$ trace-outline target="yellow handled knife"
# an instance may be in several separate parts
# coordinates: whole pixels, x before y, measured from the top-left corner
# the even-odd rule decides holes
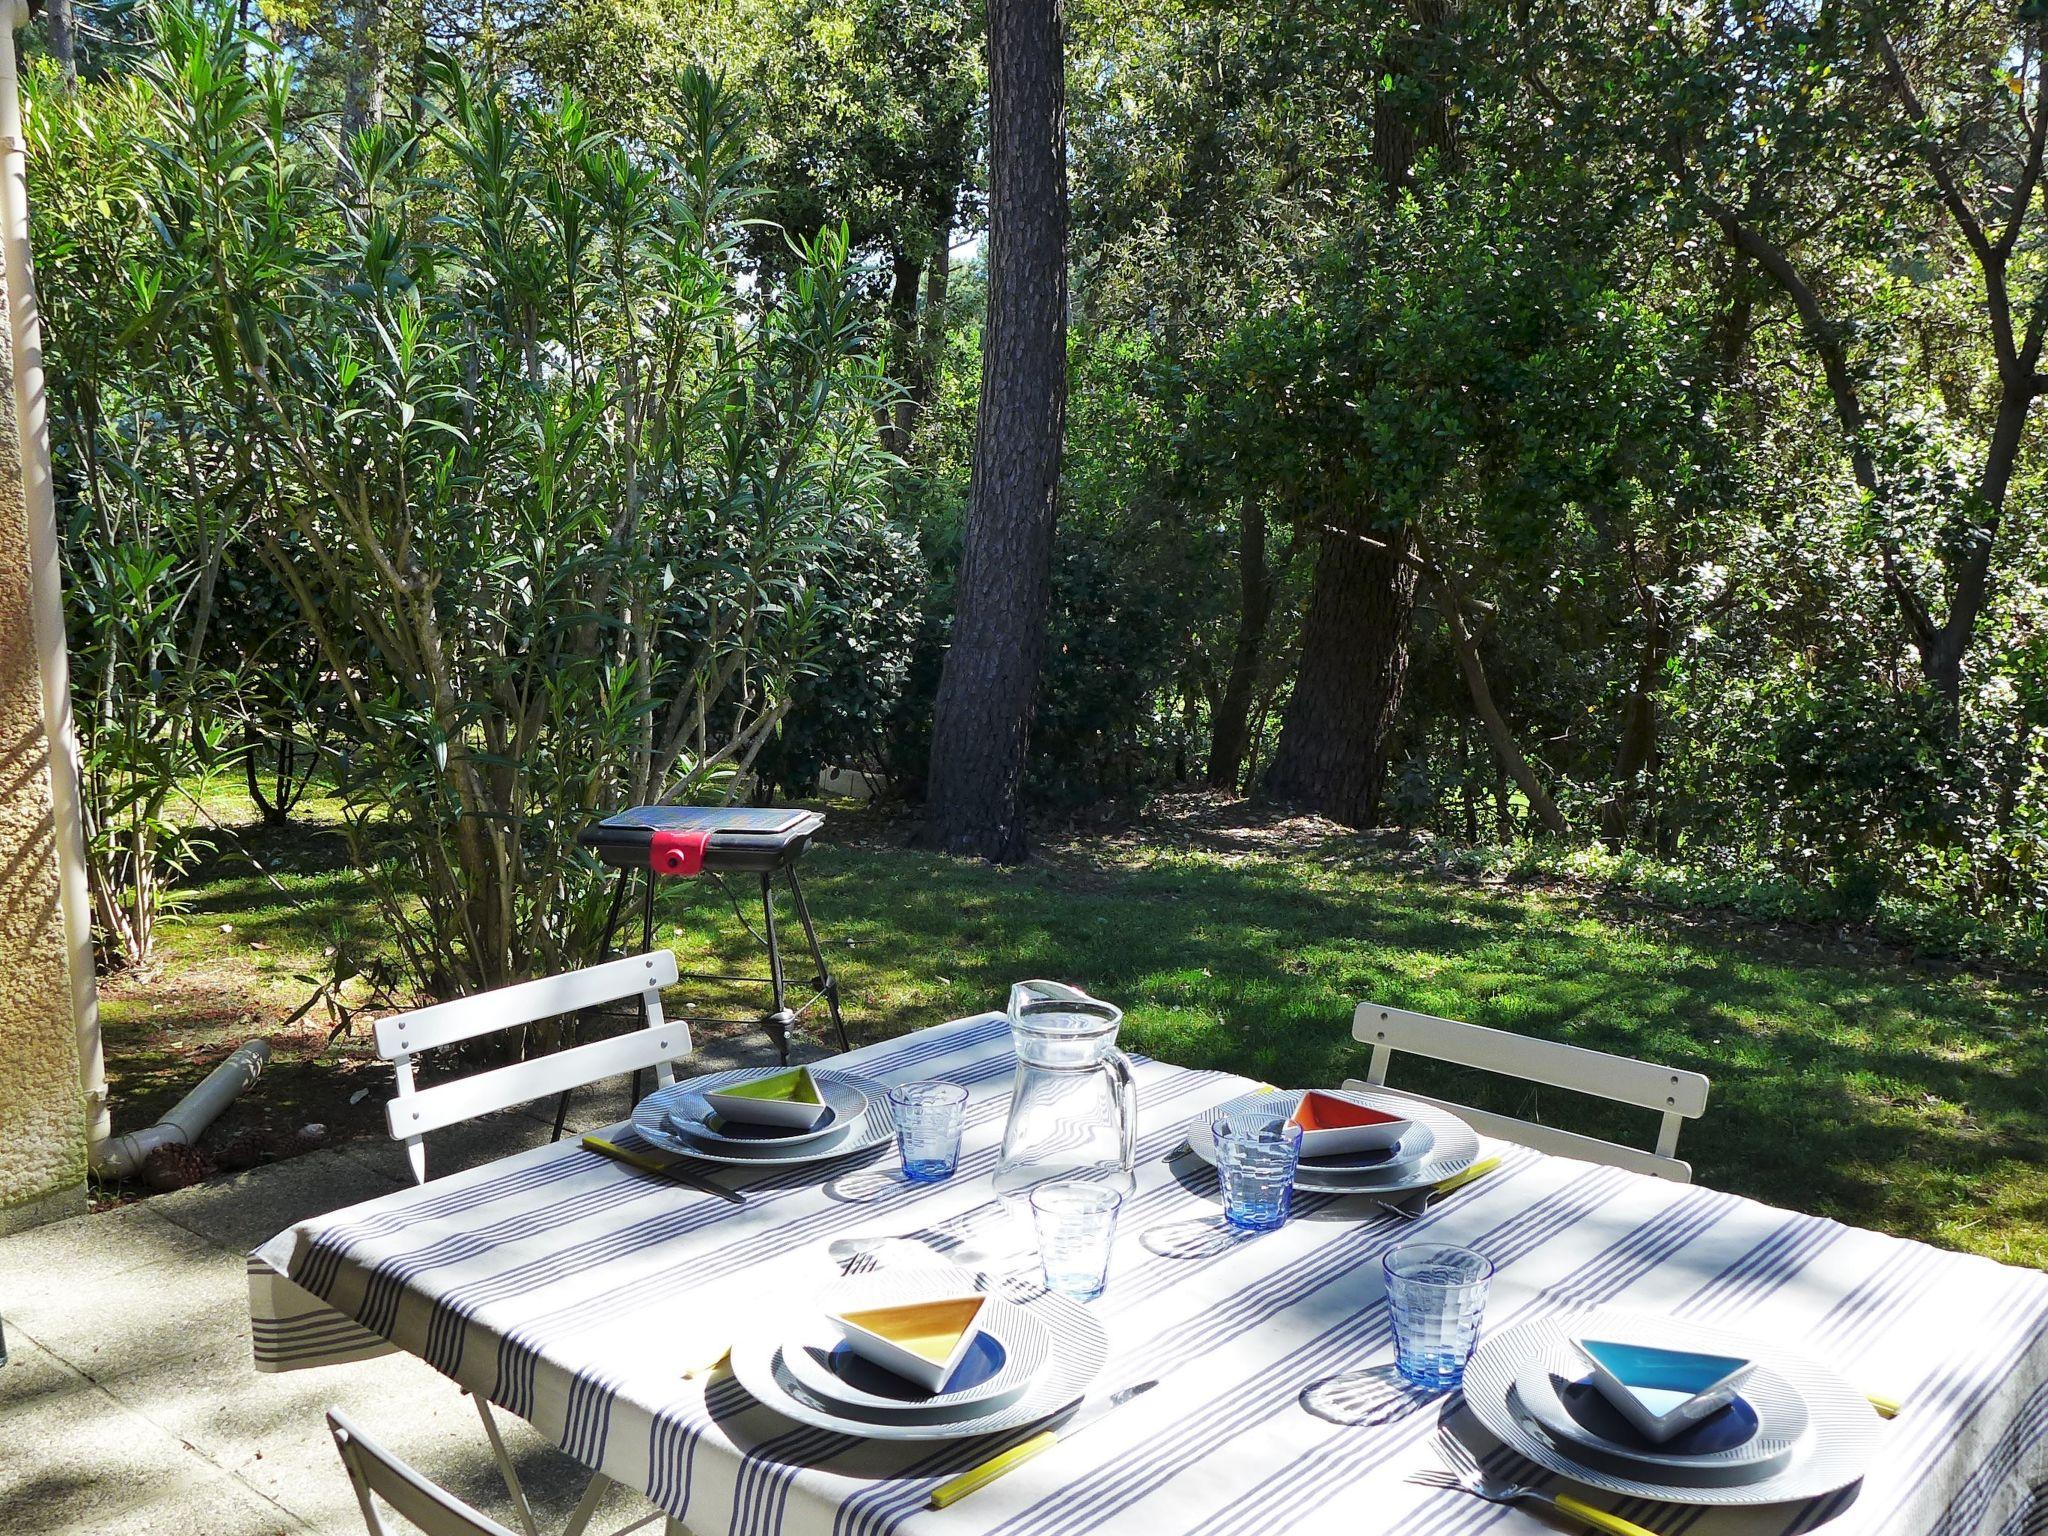
[[[692,1380],[712,1374],[730,1366],[730,1348],[712,1360],[688,1367],[681,1373],[684,1380]]]
[[[1112,1411],[1156,1387],[1160,1383],[1155,1379],[1131,1385],[1082,1407],[1068,1423],[1057,1430],[1047,1430],[983,1462],[933,1489],[929,1496],[928,1506],[933,1509],[945,1508],[1001,1477],[1026,1461],[1097,1422]]]
[[[1433,1185],[1412,1191],[1399,1197],[1376,1202],[1382,1211],[1405,1220],[1418,1219],[1434,1201],[1487,1175],[1499,1166],[1501,1160],[1497,1155],[1481,1159],[1465,1169]]]
[[[632,1151],[596,1135],[585,1135],[580,1139],[583,1147],[613,1160],[672,1180],[737,1205],[745,1204],[743,1196],[670,1162]]]

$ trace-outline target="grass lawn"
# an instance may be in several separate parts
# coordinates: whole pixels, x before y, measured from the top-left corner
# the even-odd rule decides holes
[[[1680,1142],[1703,1184],[2029,1266],[2048,1261],[2048,983],[1924,969],[1842,936],[1792,934],[1602,902],[1586,891],[1462,882],[1404,865],[1361,837],[1193,799],[1130,831],[1053,840],[1033,864],[1006,871],[903,849],[891,829],[867,817],[840,817],[805,861],[806,888],[826,935],[857,1044],[1002,1004],[1010,981],[1036,975],[1078,983],[1126,1008],[1125,1044],[1183,1064],[1224,1068],[1288,1085],[1332,1083],[1365,1066],[1348,1033],[1352,1006],[1364,998],[1699,1069],[1715,1080],[1708,1114]],[[186,912],[166,927],[150,970],[106,983],[104,1011],[118,1127],[147,1123],[228,1046],[274,1028],[307,993],[335,931],[375,929],[333,829],[332,825],[238,831],[269,874],[225,853],[195,875]],[[322,1024],[274,1037],[280,1060],[243,1113],[283,1126],[318,1118],[341,1133],[380,1133],[388,1080],[358,1042],[326,1050]],[[1394,1082],[1644,1142],[1654,1116],[1396,1061]],[[681,881],[665,887],[660,928],[685,965],[753,969],[749,943],[712,887]]]

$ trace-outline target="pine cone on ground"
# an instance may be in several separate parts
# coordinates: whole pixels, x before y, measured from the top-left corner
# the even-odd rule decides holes
[[[142,1170],[144,1180],[155,1190],[165,1192],[186,1187],[204,1180],[214,1171],[210,1160],[196,1147],[178,1143],[169,1143],[155,1148],[145,1157]]]
[[[235,1135],[216,1149],[216,1161],[221,1168],[231,1170],[247,1169],[299,1150],[294,1138],[286,1138],[264,1128],[254,1128]]]

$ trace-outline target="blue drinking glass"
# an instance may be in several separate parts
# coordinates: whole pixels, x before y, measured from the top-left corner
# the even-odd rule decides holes
[[[1494,1267],[1489,1259],[1472,1250],[1441,1244],[1414,1244],[1395,1248],[1383,1257],[1386,1297],[1391,1312],[1398,1373],[1408,1382],[1431,1391],[1458,1388],[1476,1343]]]
[[[889,1097],[906,1178],[914,1182],[934,1182],[948,1179],[956,1171],[968,1092],[962,1085],[934,1081],[905,1084],[891,1090]]]
[[[1123,1194],[1107,1185],[1079,1179],[1046,1181],[1033,1188],[1029,1200],[1037,1234],[1046,1289],[1082,1301],[1092,1300],[1103,1293]]]
[[[1301,1127],[1287,1118],[1270,1112],[1241,1111],[1221,1117],[1212,1127],[1227,1223],[1240,1229],[1255,1232],[1276,1230],[1288,1219],[1303,1135]]]

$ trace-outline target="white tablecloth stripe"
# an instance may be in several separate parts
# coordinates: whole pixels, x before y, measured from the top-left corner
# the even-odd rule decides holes
[[[530,1422],[587,1465],[640,1489],[702,1536],[880,1536],[900,1530],[1067,1536],[1091,1532],[1252,1536],[1318,1525],[1421,1536],[1553,1530],[1532,1517],[1406,1480],[1436,1464],[1437,1407],[1411,1407],[1373,1425],[1335,1425],[1303,1408],[1306,1388],[1392,1358],[1377,1262],[1387,1248],[1426,1235],[1479,1247],[1497,1262],[1488,1331],[1550,1311],[1612,1304],[1706,1321],[1821,1354],[1863,1388],[1905,1398],[1907,1410],[1884,1430],[1884,1456],[1858,1490],[1808,1506],[1707,1512],[1635,1503],[1620,1512],[1672,1536],[1786,1536],[1803,1530],[1992,1536],[2048,1531],[2036,1485],[2048,1484],[2048,1278],[1754,1203],[1510,1147],[1501,1168],[1411,1225],[1376,1219],[1362,1202],[1307,1196],[1285,1229],[1253,1241],[1214,1242],[1215,1180],[1206,1170],[1167,1162],[1190,1116],[1244,1091],[1243,1079],[1141,1061],[1141,1178],[1121,1223],[1110,1290],[1097,1304],[1115,1344],[1103,1387],[1157,1379],[1158,1389],[945,1512],[924,1508],[931,1487],[1007,1444],[880,1445],[795,1425],[758,1406],[730,1376],[684,1381],[683,1369],[716,1355],[745,1320],[833,1277],[850,1240],[1003,1232],[988,1201],[1013,1066],[1006,1024],[990,1014],[854,1051],[844,1064],[892,1082],[944,1076],[972,1090],[960,1174],[940,1186],[906,1186],[890,1150],[830,1167],[728,1174],[743,1209],[620,1167],[567,1142],[299,1224],[251,1255],[251,1304],[259,1369],[294,1369],[403,1348]]]

